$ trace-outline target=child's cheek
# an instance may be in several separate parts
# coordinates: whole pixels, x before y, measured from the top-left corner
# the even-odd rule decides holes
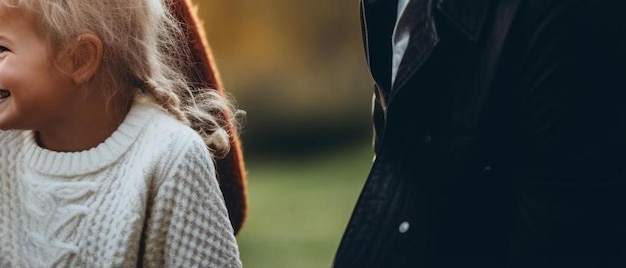
[[[16,74],[20,71],[15,68],[16,67],[11,67],[11,65],[6,61],[0,61],[0,89],[5,89],[12,90],[16,84],[18,79],[18,75]]]

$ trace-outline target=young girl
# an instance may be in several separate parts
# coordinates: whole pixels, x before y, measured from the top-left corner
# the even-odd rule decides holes
[[[193,95],[180,69],[188,58],[178,41],[185,40],[183,31],[169,12],[167,0],[0,0],[0,267],[241,267],[238,248],[216,178],[211,156],[228,151],[228,135],[222,127],[228,104],[219,94]]]

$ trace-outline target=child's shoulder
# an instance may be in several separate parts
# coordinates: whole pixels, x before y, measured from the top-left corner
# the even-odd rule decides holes
[[[150,120],[143,135],[134,146],[136,150],[141,151],[142,161],[152,163],[150,164],[155,170],[156,180],[153,182],[155,186],[161,185],[164,180],[171,178],[173,173],[185,171],[185,165],[198,165],[211,169],[213,168],[212,155],[208,148],[199,134],[191,128],[178,120],[157,105],[147,103],[138,108],[150,114]]]
[[[144,137],[153,149],[160,148],[159,153],[164,153],[168,155],[180,154],[192,148],[203,147],[207,147],[199,134],[191,128],[175,118],[158,105],[149,103],[141,103],[139,109],[143,109],[143,112],[151,115],[151,120],[146,130]]]
[[[162,142],[184,139],[187,140],[202,140],[199,134],[191,128],[180,121],[156,104],[146,103],[142,104],[148,112],[152,114],[152,121],[150,125],[150,134],[157,138]]]

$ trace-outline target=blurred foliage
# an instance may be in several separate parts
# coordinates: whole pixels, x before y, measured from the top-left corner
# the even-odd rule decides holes
[[[370,115],[372,84],[366,65],[361,39],[358,0],[339,1],[269,0],[264,1],[242,0],[235,1],[217,0],[194,0],[199,5],[206,32],[227,91],[235,97],[239,107],[247,112],[242,135],[248,172],[249,216],[238,238],[244,267],[300,268],[317,267],[330,267],[336,250],[371,163],[371,130]]]
[[[238,237],[242,260],[244,267],[255,268],[309,268],[330,267],[349,218],[368,171],[371,160],[371,150],[369,146],[360,146],[330,152],[324,155],[278,161],[274,159],[255,159],[248,161],[249,175],[249,213],[247,221]]]
[[[247,154],[262,152],[304,153],[312,150],[327,149],[371,137],[370,123],[371,81],[365,62],[360,30],[358,1],[340,1],[268,0],[264,1],[242,0],[235,1],[217,0],[197,0],[209,42],[212,48],[226,88],[236,99],[240,108],[248,112],[242,134]]]

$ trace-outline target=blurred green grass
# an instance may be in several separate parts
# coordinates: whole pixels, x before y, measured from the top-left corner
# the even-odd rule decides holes
[[[330,267],[336,250],[355,203],[368,173],[372,155],[370,147],[365,144],[358,146],[312,156],[283,159],[247,159],[248,176],[249,212],[247,221],[238,237],[242,260],[244,267],[261,268],[270,267],[274,268],[289,267],[307,268]]]

